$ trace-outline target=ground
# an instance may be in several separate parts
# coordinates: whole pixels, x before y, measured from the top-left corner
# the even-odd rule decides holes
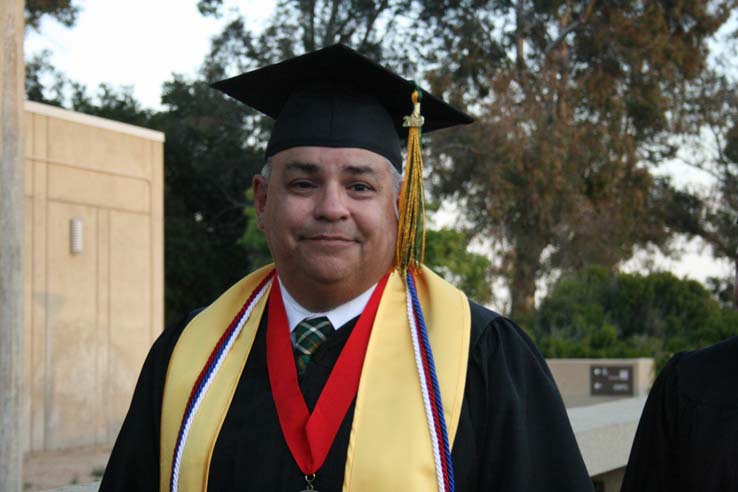
[[[74,484],[78,484],[99,481],[111,450],[111,446],[97,446],[95,447],[82,447],[59,450],[27,453],[24,458],[23,470],[24,484],[24,492],[39,491]]]

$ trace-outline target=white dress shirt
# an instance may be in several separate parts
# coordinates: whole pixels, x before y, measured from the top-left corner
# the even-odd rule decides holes
[[[326,312],[312,312],[300,305],[289,293],[280,280],[279,284],[290,330],[291,333],[302,320],[324,316],[328,318],[335,330],[341,328],[345,323],[361,314],[366,306],[376,285],[376,283],[366,291],[355,298],[337,307]]]

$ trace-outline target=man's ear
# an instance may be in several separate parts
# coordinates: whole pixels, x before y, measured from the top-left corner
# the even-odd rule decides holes
[[[257,215],[257,224],[259,229],[263,230],[264,226],[263,221],[263,216],[266,205],[267,198],[268,184],[265,178],[260,175],[256,175],[252,180],[252,185],[254,200],[254,204]]]
[[[397,220],[399,221],[399,214],[401,198],[402,189],[402,185],[403,183],[401,181],[400,185],[399,190],[395,199],[395,215]]]

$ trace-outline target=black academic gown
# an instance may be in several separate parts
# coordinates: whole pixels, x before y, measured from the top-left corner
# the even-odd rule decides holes
[[[592,491],[592,486],[578,449],[560,396],[545,362],[528,337],[510,321],[472,302],[471,309],[472,320],[469,365],[461,416],[452,452],[457,491],[533,492]],[[266,310],[213,452],[208,483],[209,491],[292,492],[304,489],[306,484],[283,438],[270,389],[265,356]],[[159,490],[159,440],[161,400],[169,357],[188,319],[182,324],[164,331],[150,351],[137,384],[131,405],[113,450],[99,491]],[[356,321],[352,320],[340,329],[315,351],[300,383],[308,408],[313,407],[330,372]],[[345,460],[354,408],[352,403],[323,466],[318,472],[315,487],[322,492],[341,491]],[[381,477],[377,478],[377,490],[381,490]]]
[[[652,387],[638,427],[623,483],[622,492],[738,492],[738,336],[700,350],[675,355],[663,370]]]

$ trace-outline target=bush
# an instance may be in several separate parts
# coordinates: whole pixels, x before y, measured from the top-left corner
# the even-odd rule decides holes
[[[613,273],[601,267],[589,267],[581,272],[561,279],[542,302],[530,329],[546,357],[654,357],[659,368],[676,352],[698,348],[738,334],[738,312],[722,306],[700,282],[678,278],[667,272],[654,273],[646,276],[637,274]]]

